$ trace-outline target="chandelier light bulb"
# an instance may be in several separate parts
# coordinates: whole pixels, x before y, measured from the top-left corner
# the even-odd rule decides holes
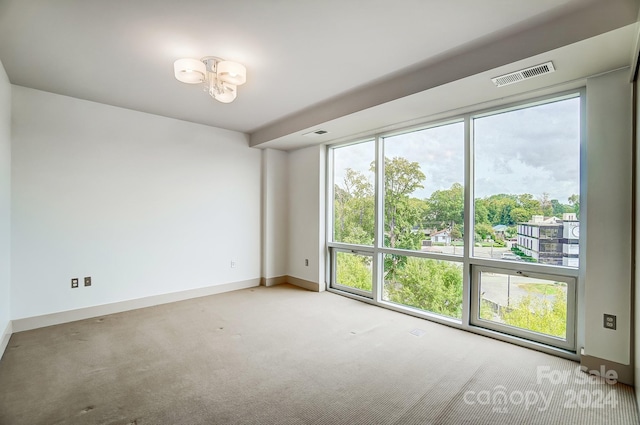
[[[222,84],[222,89],[219,93],[214,96],[215,99],[223,103],[230,103],[234,101],[237,96],[237,90],[235,85],[227,84]]]
[[[229,61],[222,61],[217,64],[217,75],[220,80],[227,83],[235,85],[243,85],[246,81],[246,68],[241,64]]]
[[[175,78],[184,83],[193,84],[201,83],[205,81],[206,67],[202,61],[195,59],[186,58],[177,60],[174,63],[174,68]]]

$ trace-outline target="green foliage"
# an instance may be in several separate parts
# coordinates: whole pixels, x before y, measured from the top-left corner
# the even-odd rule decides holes
[[[403,265],[395,269],[394,273],[387,273],[385,288],[389,301],[456,318],[462,318],[462,269],[459,264],[443,261],[410,257],[404,257],[404,261],[398,263]]]
[[[418,162],[411,162],[401,157],[395,157],[391,159],[385,157],[384,176],[385,200],[384,204],[385,216],[385,240],[390,248],[397,248],[418,249],[420,237],[413,232],[413,227],[422,220],[420,216],[422,208],[411,202],[409,197],[414,191],[423,187],[422,183],[426,178]],[[371,170],[375,172],[375,163],[371,163]]]
[[[451,231],[451,238],[455,240],[456,239],[462,239],[463,235],[463,226],[456,223],[453,227]]]
[[[462,225],[464,218],[464,193],[463,186],[459,183],[454,183],[450,189],[434,191],[428,201],[430,213],[429,218],[430,223],[434,224],[440,229],[447,227],[453,228],[454,224]]]
[[[425,176],[417,162],[411,162],[402,157],[385,158],[385,169],[384,244],[388,247],[415,250],[419,250],[423,236],[423,229],[429,228],[437,230],[450,229],[452,238],[459,239],[463,236],[464,204],[464,187],[456,182],[450,188],[433,192],[428,199],[419,199],[410,196],[417,190],[423,187]],[[532,215],[538,215],[562,217],[565,212],[579,212],[580,200],[577,194],[568,198],[569,204],[562,204],[545,193],[537,199],[526,193],[518,195],[500,194],[475,199],[475,216],[476,240],[481,241],[489,238],[496,239],[491,227],[500,224],[510,226],[507,236],[515,236],[515,224],[531,220]],[[335,185],[334,198],[334,241],[366,245],[373,245],[374,227],[374,196],[372,182],[362,173],[348,168],[343,181]],[[370,171],[375,171],[375,164],[371,163]]]
[[[503,321],[499,315],[493,309],[494,305],[488,301],[481,297],[480,304],[480,310],[479,314],[480,318],[485,320],[502,322]]]
[[[550,199],[549,198],[549,194],[545,192],[546,193],[543,193],[539,199],[540,209],[541,215],[546,216],[552,216],[553,212],[552,204]]]
[[[552,198],[551,202],[552,210],[552,215],[561,218],[564,213],[570,213],[574,212],[572,207],[568,205],[562,204],[557,200]]]
[[[551,300],[533,295],[528,295],[520,299],[516,306],[510,309],[505,309],[502,318],[503,322],[509,325],[533,331],[563,338],[566,336],[566,320],[567,316],[566,307],[566,293],[562,291]]]
[[[475,228],[476,238],[477,241],[483,241],[490,238],[495,240],[495,235],[492,226],[486,223],[479,223],[481,224],[476,224]]]
[[[485,201],[481,199],[477,199],[475,202],[475,223],[483,223],[488,224],[490,223],[489,218],[489,212]]]
[[[366,256],[360,256],[345,252],[337,252],[336,261],[337,265],[336,270],[336,280],[338,284],[367,291],[372,291],[372,279],[371,258]]]
[[[495,321],[512,326],[562,338],[566,337],[566,321],[567,317],[566,304],[566,289],[545,284],[549,290],[544,290],[544,293],[552,293],[553,297],[535,295],[541,293],[540,288],[532,287],[529,294],[519,299],[517,303],[509,307],[505,306],[497,306],[482,298],[480,308],[480,317],[486,320]]]
[[[512,209],[510,213],[510,218],[513,223],[518,223],[525,222],[531,219],[531,217],[530,213],[526,209],[521,207],[517,207],[517,208]]]
[[[529,221],[533,215],[554,216],[561,218],[564,212],[573,212],[576,206],[572,204],[572,199],[569,199],[571,205],[561,204],[558,200],[550,199],[548,193],[543,193],[539,199],[534,199],[533,195],[526,193],[521,195],[499,194],[483,198],[479,198],[475,200],[475,216],[476,224],[489,224],[493,226],[501,224],[509,226],[513,226],[519,223]],[[576,197],[573,201],[578,202],[579,209],[579,201]]]
[[[535,259],[530,256],[526,255],[518,246],[514,245],[511,249],[512,252],[517,255],[523,260],[527,262],[537,262]]]
[[[568,201],[571,207],[572,207],[572,211],[570,212],[575,212],[579,218],[580,210],[580,199],[579,195],[575,194],[572,194],[568,199]]]
[[[341,242],[366,245],[372,245],[374,232],[374,199],[373,186],[366,176],[360,172],[348,168],[341,185],[336,184],[334,188],[334,240]]]
[[[416,225],[422,222],[428,208],[425,203],[414,198],[410,198],[411,193],[423,187],[422,183],[426,178],[418,162],[410,162],[405,158],[399,157],[389,158],[385,157],[384,174],[384,243],[387,247],[415,250],[419,249],[422,237],[421,229],[415,229]],[[402,266],[401,261],[397,256],[392,256],[390,260],[384,262],[388,269],[393,270]],[[375,162],[371,162],[370,171],[375,171]]]
[[[513,224],[510,216],[511,210],[521,205],[515,195],[498,194],[483,198],[474,200],[477,207],[479,205],[487,209],[487,222],[482,223],[492,226],[500,224],[508,225]]]

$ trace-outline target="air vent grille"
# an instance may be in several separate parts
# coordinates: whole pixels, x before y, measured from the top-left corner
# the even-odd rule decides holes
[[[324,135],[329,133],[328,131],[320,129],[305,133],[304,132],[303,136],[312,137],[316,137]]]
[[[538,65],[514,72],[493,78],[492,79],[493,83],[498,87],[512,84],[532,78],[547,74],[555,71],[555,68],[552,62],[548,62],[543,64]]]

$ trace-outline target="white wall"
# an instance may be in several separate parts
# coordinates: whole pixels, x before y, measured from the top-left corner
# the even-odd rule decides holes
[[[634,118],[636,129],[635,139],[636,155],[636,162],[635,166],[636,176],[635,186],[636,203],[635,220],[636,224],[635,233],[635,247],[636,251],[635,266],[635,291],[634,308],[635,312],[633,325],[634,331],[634,377],[636,400],[640,411],[640,310],[640,235],[640,170],[637,168],[640,163],[640,131],[636,128],[640,123],[640,89],[637,79],[634,85],[636,106],[636,114]]]
[[[0,357],[3,351],[3,334],[9,323],[10,317],[10,306],[9,302],[10,294],[10,213],[11,157],[11,86],[3,66],[0,61]]]
[[[263,259],[263,266],[262,277],[267,279],[288,275],[288,258],[289,212],[288,191],[289,165],[287,152],[271,149],[263,149],[262,154],[262,201],[263,247],[262,253]]]
[[[12,245],[11,317],[16,319],[203,287],[260,278],[260,152],[248,147],[247,135],[24,88],[13,85],[12,184]],[[70,278],[93,277],[93,287],[70,289]]]
[[[317,283],[321,291],[325,289],[325,176],[325,146],[315,146],[294,151],[289,153],[289,262],[288,267],[290,276]],[[305,266],[305,259],[309,259],[309,266]]]
[[[625,69],[588,79],[587,84],[587,164],[586,199],[583,210],[586,226],[585,279],[585,354],[625,365],[630,365],[631,335],[631,288],[633,264],[631,256],[632,238],[631,232],[632,208],[632,88],[629,82],[629,70]],[[610,330],[603,327],[603,313],[617,315],[617,330]]]

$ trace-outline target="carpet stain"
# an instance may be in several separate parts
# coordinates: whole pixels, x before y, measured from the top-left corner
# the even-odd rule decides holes
[[[134,421],[128,423],[128,425],[138,425],[138,422],[136,418],[135,420],[132,420]]]
[[[104,321],[106,319],[102,318],[100,318],[96,320],[96,322],[100,322],[99,323]]]
[[[95,409],[95,406],[89,405],[91,406],[88,406],[81,411],[81,414],[84,414],[89,412]]]

